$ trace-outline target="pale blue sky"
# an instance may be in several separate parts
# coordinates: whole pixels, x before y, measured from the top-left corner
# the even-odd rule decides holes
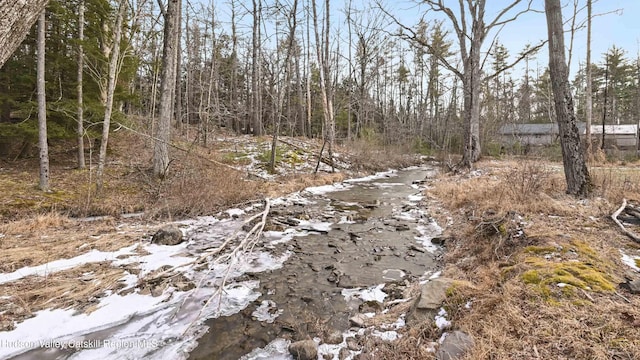
[[[604,53],[613,45],[625,50],[628,58],[634,59],[638,57],[640,36],[640,0],[594,0],[593,9],[592,40],[592,62],[598,63],[602,61]],[[544,13],[533,13],[522,14],[516,22],[506,25],[498,35],[499,41],[507,47],[512,55],[519,53],[527,43],[534,44],[547,37],[546,19]],[[575,35],[571,69],[572,74],[577,70],[580,62],[584,62],[586,58],[586,50],[587,32],[585,28],[578,31]],[[412,1],[401,1],[397,2],[389,1],[390,5],[399,9],[400,18],[404,18],[415,23],[421,10],[411,7]],[[486,21],[493,19],[498,12],[512,1],[502,0],[487,0]],[[533,62],[532,66],[538,65],[543,69],[547,64],[548,58],[546,45]],[[562,0],[564,20],[568,21],[571,17],[573,12],[573,0]],[[544,10],[544,0],[534,0],[533,7],[537,10]],[[587,14],[586,8],[577,16],[578,22],[586,20]],[[455,9],[458,5],[458,0],[445,0],[445,3]],[[565,36],[565,46],[569,47],[570,33]],[[487,48],[494,36],[489,36],[485,43]],[[585,7],[586,0],[579,0],[580,6]],[[609,13],[601,16],[594,15]],[[571,24],[567,24],[567,31]],[[446,21],[445,25],[450,26]]]

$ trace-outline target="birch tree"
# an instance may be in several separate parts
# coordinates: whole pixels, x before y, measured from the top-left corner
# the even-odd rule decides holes
[[[581,142],[579,136],[572,95],[568,78],[568,68],[565,57],[564,35],[560,0],[545,0],[545,12],[547,20],[549,52],[549,64],[556,114],[559,127],[559,134],[563,157],[564,172],[567,185],[567,193],[582,197],[587,196],[591,185],[589,174],[585,161]]]
[[[45,82],[45,49],[46,17],[46,11],[42,10],[38,20],[37,35],[37,88],[38,110],[38,124],[39,146],[40,173],[39,182],[39,186],[42,191],[49,191],[49,159],[48,155],[46,103]]]
[[[83,93],[83,83],[84,61],[84,48],[83,44],[84,38],[85,7],[84,0],[80,0],[78,12],[79,12],[78,27],[78,42],[79,40],[78,51],[77,94],[77,141],[78,147],[77,160],[79,169],[85,169],[84,144],[84,116]]]
[[[123,18],[127,7],[127,0],[121,0],[119,4],[114,32],[115,30],[108,68],[108,79],[105,108],[101,140],[99,152],[98,166],[96,176],[96,185],[98,193],[102,190],[104,182],[104,172],[111,120],[113,109],[114,96],[117,80],[118,72],[120,61],[120,44],[122,37]]]

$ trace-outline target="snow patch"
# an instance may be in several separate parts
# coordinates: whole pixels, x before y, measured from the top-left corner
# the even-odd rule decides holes
[[[382,303],[387,296],[387,294],[381,290],[384,288],[385,284],[381,284],[379,285],[370,287],[365,289],[359,288],[347,289],[343,289],[341,293],[344,296],[346,303],[355,298],[358,298],[364,301],[376,301]]]
[[[115,261],[119,256],[134,255],[134,250],[138,247],[138,243],[114,252],[103,252],[94,249],[84,254],[68,259],[63,259],[57,260],[33,267],[24,267],[11,273],[4,273],[0,274],[0,284],[11,282],[30,276],[45,276],[49,274],[70,269],[80,265],[108,261]]]

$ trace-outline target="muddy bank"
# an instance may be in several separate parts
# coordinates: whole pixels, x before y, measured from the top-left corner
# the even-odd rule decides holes
[[[246,280],[259,280],[261,296],[238,314],[207,320],[208,331],[198,340],[199,346],[190,354],[190,359],[237,359],[257,348],[265,346],[277,338],[295,341],[316,338],[325,340],[332,334],[346,332],[351,326],[349,318],[359,313],[381,313],[383,300],[401,299],[408,284],[422,277],[427,277],[438,269],[440,249],[429,241],[441,232],[440,228],[429,216],[421,201],[424,179],[435,174],[435,170],[426,167],[387,173],[379,177],[347,182],[341,185],[309,189],[298,196],[274,206],[271,212],[266,237],[282,237],[293,229],[307,233],[276,245],[270,250],[276,253],[291,252],[290,256],[280,269],[245,275]]]

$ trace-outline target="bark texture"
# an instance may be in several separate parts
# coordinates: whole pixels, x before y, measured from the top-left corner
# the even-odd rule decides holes
[[[43,10],[48,2],[48,0],[0,0],[0,68],[4,63],[10,57],[26,36],[31,28],[38,18],[38,16]]]
[[[168,146],[170,142],[171,123],[175,96],[177,49],[179,32],[178,19],[178,13],[180,4],[180,0],[169,0],[165,11],[164,40],[161,81],[160,108],[154,143],[154,154],[153,158],[154,174],[161,178],[165,177],[167,173],[169,164],[169,159]]]
[[[42,191],[49,191],[49,159],[48,155],[46,103],[45,82],[45,46],[46,26],[45,11],[42,10],[38,22],[37,51],[37,87],[38,109],[38,123],[39,145],[40,172],[39,182],[39,186]]]
[[[560,141],[562,150],[565,176],[567,184],[567,193],[582,197],[587,196],[590,188],[590,179],[584,158],[584,154],[576,122],[573,100],[568,79],[568,69],[565,57],[564,35],[560,0],[545,0],[545,10],[547,21],[549,45],[549,66],[555,106],[559,130]]]

